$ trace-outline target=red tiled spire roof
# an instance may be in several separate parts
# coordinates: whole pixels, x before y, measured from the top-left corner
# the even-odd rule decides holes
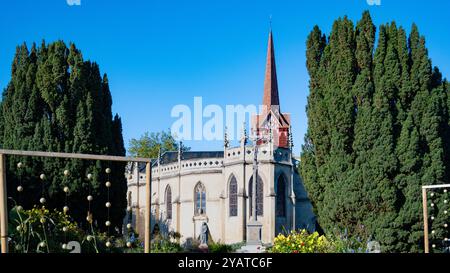
[[[264,89],[263,106],[267,107],[266,109],[269,111],[275,107],[279,111],[279,99],[277,78],[275,58],[272,31],[270,31],[269,36],[267,55],[266,68],[265,76]]]

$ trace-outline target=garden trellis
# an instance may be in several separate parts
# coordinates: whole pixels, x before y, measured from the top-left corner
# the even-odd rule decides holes
[[[422,187],[423,208],[424,230],[424,245],[425,253],[430,253],[430,246],[429,223],[430,219],[432,223],[435,220],[434,209],[439,206],[444,215],[445,219],[443,226],[441,227],[448,231],[448,221],[447,223],[449,208],[448,206],[449,202],[449,197],[448,192],[450,188],[450,184],[445,184],[441,185],[431,185]],[[444,245],[448,249],[450,241],[448,237],[440,238],[440,240]],[[433,242],[432,247],[433,249],[437,248],[435,236],[435,232],[434,227],[431,232]],[[430,214],[428,208],[428,202],[429,196],[431,201],[430,205],[432,209]],[[438,192],[443,195],[442,198],[435,198]],[[442,204],[435,204],[436,200],[442,202]]]
[[[8,201],[6,182],[6,156],[10,155],[13,156],[38,157],[60,158],[71,159],[110,161],[145,163],[146,165],[146,203],[145,218],[144,245],[145,253],[149,253],[151,236],[150,232],[151,228],[150,226],[151,200],[151,159],[147,158],[138,158],[102,155],[84,154],[68,153],[46,152],[34,151],[6,150],[0,149],[0,223],[1,253],[8,253],[8,214],[7,199]],[[93,200],[92,195],[87,195],[88,203]],[[42,197],[39,203],[44,204],[46,201],[44,197]],[[19,192],[24,189],[20,184],[17,189]],[[39,177],[43,180],[45,179],[45,174],[41,174]],[[111,171],[108,167],[105,171],[108,175]],[[68,189],[66,187],[62,190],[67,194]],[[110,205],[109,200],[106,206],[109,210]],[[63,210],[69,210],[66,205]],[[67,176],[68,174],[65,170],[64,175]],[[22,166],[18,165],[18,169]],[[90,179],[89,174],[87,179]],[[108,226],[108,221],[105,226]]]

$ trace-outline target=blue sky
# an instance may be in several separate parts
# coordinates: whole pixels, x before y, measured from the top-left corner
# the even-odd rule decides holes
[[[103,73],[108,73],[113,99],[113,111],[119,113],[123,119],[124,139],[127,145],[129,139],[138,137],[146,131],[157,131],[168,129],[175,120],[170,115],[172,107],[177,104],[193,105],[194,96],[203,96],[203,104],[217,104],[223,106],[227,104],[260,104],[262,97],[269,18],[272,14],[281,106],[283,111],[292,113],[295,153],[300,151],[307,125],[305,109],[308,92],[308,77],[305,65],[305,39],[315,24],[328,34],[334,19],[347,14],[354,21],[358,20],[365,9],[370,10],[376,26],[394,20],[408,30],[413,22],[417,23],[422,34],[426,36],[430,56],[446,77],[450,74],[450,37],[447,14],[450,9],[450,0],[415,1],[381,0],[381,6],[369,6],[365,0],[270,1],[266,0],[133,0],[127,1],[81,0],[81,6],[70,6],[63,0],[36,1],[32,0],[3,1],[0,10],[0,89],[4,89],[10,79],[10,67],[16,45],[25,42],[30,45],[43,39],[50,42],[61,39],[67,42],[74,42],[83,53],[84,58],[98,62]],[[222,142],[194,141],[186,143],[195,150],[221,150]]]

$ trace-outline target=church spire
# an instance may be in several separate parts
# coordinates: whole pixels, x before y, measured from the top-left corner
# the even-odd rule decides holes
[[[272,30],[270,30],[269,35],[268,48],[267,53],[266,70],[265,75],[264,90],[263,105],[267,111],[274,110],[276,109],[279,113],[279,99],[277,78],[275,58]]]

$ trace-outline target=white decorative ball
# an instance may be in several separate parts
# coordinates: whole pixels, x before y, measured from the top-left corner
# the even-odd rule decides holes
[[[105,225],[109,227],[111,224],[111,222],[110,221],[106,221]]]
[[[87,198],[88,201],[92,201],[93,199],[93,198],[90,194]]]
[[[19,212],[23,210],[23,207],[19,205],[19,206],[16,207],[16,210]]]
[[[447,193],[447,189],[444,189],[444,193]]]
[[[127,209],[128,212],[131,212],[132,210],[131,206],[128,206]]]
[[[40,203],[43,204],[47,201],[46,200],[43,196],[41,199],[40,197]]]
[[[62,231],[63,229],[63,232],[67,232],[68,230],[68,228],[67,227],[63,227]]]
[[[111,182],[107,181],[105,184],[105,186],[109,188],[110,186],[111,188]]]
[[[112,207],[111,206],[111,203],[109,202],[108,202],[104,205],[108,208]]]
[[[69,174],[69,170],[64,170],[64,176],[68,176]]]
[[[436,245],[434,244],[433,243],[432,248],[436,248]]]
[[[41,174],[40,177],[41,180],[45,180],[46,177],[45,174]]]
[[[62,244],[62,248],[64,251],[67,247],[67,244]]]
[[[127,225],[127,229],[131,229],[132,227],[132,226],[129,222]]]
[[[431,203],[431,207],[434,207],[435,204],[433,203]]]
[[[448,226],[448,224],[444,224],[444,227],[447,228]]]
[[[21,162],[20,161],[17,165],[18,168],[22,168],[23,167],[23,163]]]
[[[106,168],[105,172],[108,174],[111,173],[111,169],[110,168]]]
[[[432,230],[432,234],[435,234],[435,230]]]
[[[433,193],[431,193],[430,196],[432,197],[436,194]]]
[[[87,179],[90,180],[92,179],[92,174],[88,173],[90,174],[87,174]]]
[[[16,228],[16,229],[19,233],[22,229],[22,226],[20,225],[19,224]]]
[[[44,248],[46,245],[46,243],[44,242],[42,242],[38,245],[42,248]]]
[[[126,245],[129,249],[130,248],[132,247],[132,243],[131,242],[127,242]]]
[[[92,241],[93,237],[94,236],[88,235],[86,239],[88,240],[86,241],[90,241],[88,242]]]
[[[106,247],[109,248],[112,246],[111,242],[107,241],[109,242],[106,242]]]
[[[45,218],[41,218],[40,221],[42,224],[46,223],[46,219]]]
[[[65,186],[64,188],[64,192],[67,193],[69,193],[69,187]]]
[[[447,204],[448,202],[448,200],[444,200],[444,203]]]
[[[444,214],[447,214],[449,212],[446,210],[445,209]]]
[[[64,206],[63,210],[65,214],[66,213],[69,211],[69,207],[68,206]]]
[[[432,215],[431,220],[434,220],[436,218],[433,216]]]
[[[92,221],[92,216],[88,215],[86,218],[87,221],[90,222]]]
[[[18,192],[22,192],[23,191],[23,187],[22,186],[18,186],[17,189]]]

